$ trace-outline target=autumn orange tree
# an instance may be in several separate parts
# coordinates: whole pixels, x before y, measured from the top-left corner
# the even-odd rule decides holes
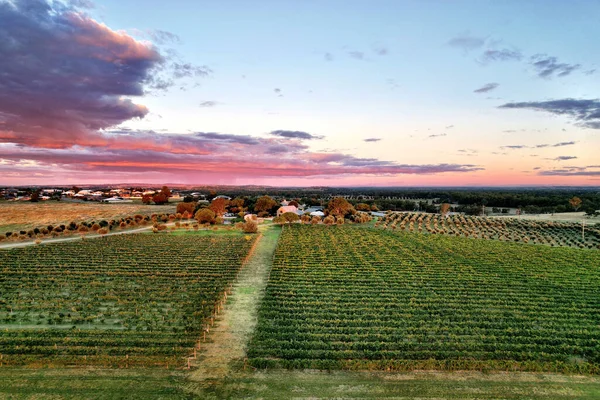
[[[221,216],[226,213],[228,205],[229,205],[229,200],[225,199],[226,198],[218,197],[220,198],[215,198],[211,203],[209,207],[209,209],[213,211],[216,215]]]
[[[352,205],[345,199],[340,197],[337,197],[331,200],[330,200],[326,209],[328,215],[332,215],[336,217],[343,217],[356,211]]]
[[[197,211],[194,217],[199,223],[214,223],[216,215],[212,210],[208,208],[204,208]]]
[[[237,197],[235,198],[229,202],[229,211],[233,213],[237,213],[245,211],[244,210],[244,205],[245,201],[243,198]]]
[[[195,207],[196,204],[192,202],[181,202],[177,204],[176,211],[178,213],[184,214],[187,211],[189,215],[193,214]]]
[[[368,204],[364,203],[358,203],[355,208],[356,208],[357,211],[370,211],[371,209],[371,208]]]
[[[161,191],[153,196],[152,199],[152,200],[155,204],[160,205],[168,203],[168,197]]]
[[[570,205],[577,211],[581,205],[582,204],[582,200],[579,197],[575,196],[569,200]]]
[[[450,204],[448,203],[442,203],[440,207],[440,214],[445,215],[449,212],[450,208]]]

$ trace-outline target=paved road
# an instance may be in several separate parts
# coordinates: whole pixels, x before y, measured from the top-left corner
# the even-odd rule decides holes
[[[108,233],[104,235],[96,234],[91,234],[85,235],[85,239],[91,239],[108,236],[128,234],[136,233],[152,229],[154,227],[151,225],[143,227],[125,231],[113,232]],[[42,244],[54,243],[71,241],[82,240],[80,235],[78,235],[69,237],[49,239],[42,239]],[[0,245],[0,249],[8,249],[13,248],[24,247],[32,245],[35,245],[35,241],[23,241],[25,242],[9,243]],[[170,223],[166,225],[174,225],[174,223]]]

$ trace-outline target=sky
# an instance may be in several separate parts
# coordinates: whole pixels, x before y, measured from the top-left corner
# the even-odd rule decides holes
[[[599,0],[463,1],[422,0],[190,1],[102,1],[0,0],[0,185],[62,185],[116,183],[303,186],[514,186],[547,185],[600,186],[600,53],[598,49],[600,4]]]

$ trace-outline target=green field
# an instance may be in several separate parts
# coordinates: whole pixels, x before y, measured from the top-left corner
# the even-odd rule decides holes
[[[259,312],[259,323],[248,352],[251,365],[257,368],[266,367],[408,371],[418,369],[459,370],[554,371],[561,372],[600,373],[600,255],[599,251],[524,245],[435,235],[396,234],[378,230],[346,227],[306,226],[285,227],[276,251],[267,291]]]
[[[89,240],[43,245],[0,251],[0,356],[3,365],[53,365],[144,366],[179,367],[186,365],[185,357],[190,355],[235,277],[254,242],[255,237],[213,235],[209,236],[194,235],[180,236],[168,234],[133,234]]]

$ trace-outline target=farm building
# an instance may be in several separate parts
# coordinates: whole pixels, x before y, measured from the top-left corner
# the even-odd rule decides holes
[[[302,216],[303,212],[298,210],[298,208],[294,206],[281,206],[277,211],[277,216],[279,216],[287,212],[292,212]]]

